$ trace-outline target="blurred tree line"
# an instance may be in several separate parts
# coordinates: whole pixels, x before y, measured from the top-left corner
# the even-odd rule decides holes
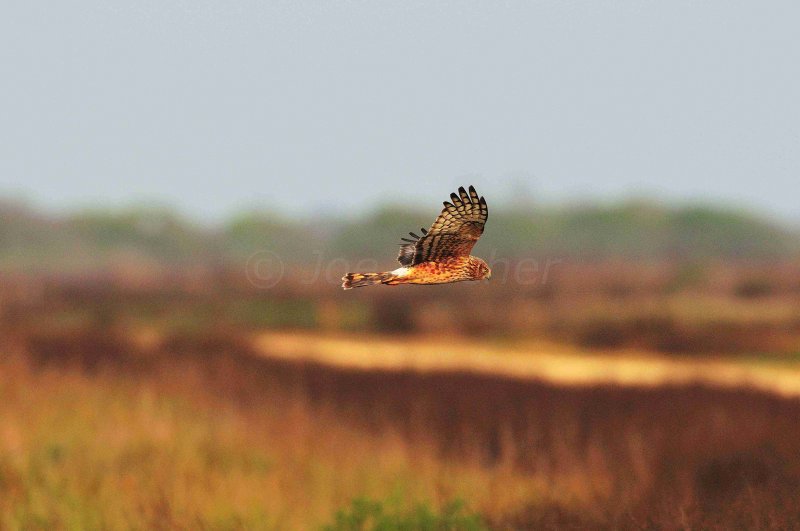
[[[286,263],[310,266],[319,260],[375,258],[379,264],[391,265],[395,255],[393,244],[410,231],[429,226],[436,211],[388,206],[353,218],[319,217],[292,219],[261,212],[244,213],[215,226],[202,226],[164,207],[145,207],[114,210],[87,210],[60,215],[48,214],[20,202],[4,201],[0,203],[0,270],[52,273],[100,270],[122,264],[177,268],[200,265],[211,266],[240,263],[259,251],[270,250]],[[709,206],[670,206],[644,201],[631,201],[606,205],[588,204],[557,207],[527,204],[492,208],[487,230],[476,250],[478,255],[509,258],[553,256],[591,261],[613,258],[692,261],[713,259],[776,260],[800,256],[800,230],[743,211]]]

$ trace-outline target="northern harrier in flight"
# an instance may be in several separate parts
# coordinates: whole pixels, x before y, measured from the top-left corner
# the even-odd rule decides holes
[[[470,280],[490,279],[491,271],[487,264],[481,259],[470,255],[470,252],[483,232],[488,215],[488,208],[484,198],[479,196],[471,185],[468,191],[461,187],[457,193],[450,194],[451,202],[445,201],[444,208],[429,230],[421,229],[422,237],[409,232],[413,239],[401,238],[408,243],[402,244],[398,258],[401,267],[390,272],[376,273],[349,273],[344,276],[342,287],[348,289],[378,284],[439,284]]]

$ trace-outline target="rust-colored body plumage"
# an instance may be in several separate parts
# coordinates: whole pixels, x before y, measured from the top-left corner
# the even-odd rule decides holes
[[[413,284],[438,284],[469,280],[478,280],[483,278],[480,272],[480,258],[468,256],[420,263],[409,267],[407,273],[401,277],[395,278],[383,283],[390,284],[408,283]]]
[[[483,232],[488,215],[488,208],[485,199],[477,195],[474,187],[470,186],[468,191],[461,187],[458,194],[451,194],[451,202],[444,202],[444,208],[429,230],[421,229],[422,237],[410,232],[412,239],[404,238],[398,257],[401,267],[395,271],[379,273],[349,273],[343,277],[342,287],[346,289],[378,284],[440,284],[471,280],[487,279],[492,275],[488,265],[481,259],[470,255],[470,252]]]

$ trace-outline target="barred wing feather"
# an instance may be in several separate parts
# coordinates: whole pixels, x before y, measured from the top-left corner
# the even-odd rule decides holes
[[[468,191],[460,187],[457,194],[450,194],[451,201],[445,201],[443,210],[434,222],[429,230],[422,229],[422,237],[410,232],[412,239],[402,238],[406,243],[401,246],[398,260],[402,266],[410,266],[425,262],[469,255],[475,244],[483,232],[488,215],[488,209],[485,199],[477,194],[474,187],[470,186]]]

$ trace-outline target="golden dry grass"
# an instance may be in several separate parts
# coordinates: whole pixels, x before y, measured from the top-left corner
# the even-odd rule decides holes
[[[496,510],[502,510],[517,497],[526,497],[535,485],[502,471],[487,474],[483,469],[440,459],[421,447],[412,449],[396,434],[366,437],[326,415],[312,415],[302,398],[244,406],[214,392],[192,364],[167,365],[144,378],[109,370],[90,374],[76,368],[32,369],[24,360],[5,357],[0,362],[0,529],[309,529],[330,521],[334,512],[358,496],[396,500],[402,507],[425,501],[439,506],[457,498],[485,500],[487,506],[497,499],[497,485],[520,485],[505,495]]]
[[[517,342],[505,344],[474,338],[429,336],[395,338],[375,336],[322,335],[317,333],[261,332],[254,340],[255,348],[269,356],[298,361],[312,361],[342,367],[367,370],[465,371],[547,381],[559,385],[601,385],[650,386],[700,384],[725,388],[751,387],[789,397],[800,397],[800,363],[765,363],[754,358],[706,357],[678,358],[634,350],[588,350],[545,342]]]

